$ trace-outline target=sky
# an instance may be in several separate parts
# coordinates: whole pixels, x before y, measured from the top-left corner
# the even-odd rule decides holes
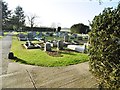
[[[82,23],[86,25],[89,25],[89,21],[91,22],[95,16],[102,12],[105,9],[103,8],[112,7],[117,7],[119,0],[111,0],[113,1],[107,0],[102,0],[103,2],[100,6],[99,3],[97,0],[2,0],[8,3],[8,5],[9,9],[14,11],[15,9],[18,5],[22,7],[24,11],[26,16],[36,15],[37,17],[35,21],[36,25],[39,26],[55,27],[60,26],[63,28],[65,28],[63,27],[69,28],[73,25],[75,24]],[[26,24],[29,25],[29,24],[26,17]]]

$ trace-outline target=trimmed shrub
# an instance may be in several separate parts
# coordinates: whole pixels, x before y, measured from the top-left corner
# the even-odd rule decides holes
[[[90,38],[89,42],[90,42],[89,52],[90,56],[90,70],[96,77],[100,83],[100,85],[104,88],[108,88],[112,89],[117,88],[115,89],[120,89],[120,4],[119,2],[117,9],[109,8],[104,9],[102,13],[97,16],[95,16],[92,22],[91,27],[92,30],[91,31],[89,34]]]

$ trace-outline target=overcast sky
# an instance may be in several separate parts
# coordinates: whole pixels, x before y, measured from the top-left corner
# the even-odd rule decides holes
[[[68,28],[72,26],[74,24],[81,23],[85,23],[83,24],[89,25],[88,19],[91,22],[95,15],[97,15],[105,9],[103,8],[112,7],[116,7],[118,5],[118,1],[120,0],[111,0],[113,1],[106,0],[102,0],[104,1],[100,6],[99,3],[98,4],[97,0],[91,0],[93,1],[87,0],[2,0],[8,3],[8,8],[14,11],[16,7],[18,5],[22,7],[26,15],[30,16],[28,15],[34,14],[38,17],[36,21],[36,24],[39,26],[50,26],[54,23],[55,26],[68,27]]]

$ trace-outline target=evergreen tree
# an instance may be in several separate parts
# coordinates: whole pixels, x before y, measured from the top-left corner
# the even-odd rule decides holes
[[[18,30],[22,29],[25,25],[25,17],[24,12],[22,8],[23,7],[17,6],[14,12],[14,14],[11,19],[11,24],[13,25],[13,29],[14,27]]]
[[[9,22],[11,15],[11,10],[8,10],[8,4],[6,2],[2,2],[2,28],[5,29],[9,27]]]

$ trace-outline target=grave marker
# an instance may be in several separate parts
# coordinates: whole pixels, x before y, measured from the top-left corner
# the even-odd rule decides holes
[[[27,36],[29,40],[33,40],[33,33],[31,32],[29,32]]]
[[[69,36],[67,35],[64,36],[64,41],[67,42],[69,41]]]
[[[63,41],[59,40],[57,44],[57,48],[58,50],[62,50],[63,48]]]
[[[51,51],[51,44],[48,42],[47,41],[44,45],[44,51]]]
[[[57,47],[57,41],[53,41],[53,47]]]
[[[25,35],[21,33],[18,35],[18,39],[21,41],[26,41],[27,39],[26,35]]]

